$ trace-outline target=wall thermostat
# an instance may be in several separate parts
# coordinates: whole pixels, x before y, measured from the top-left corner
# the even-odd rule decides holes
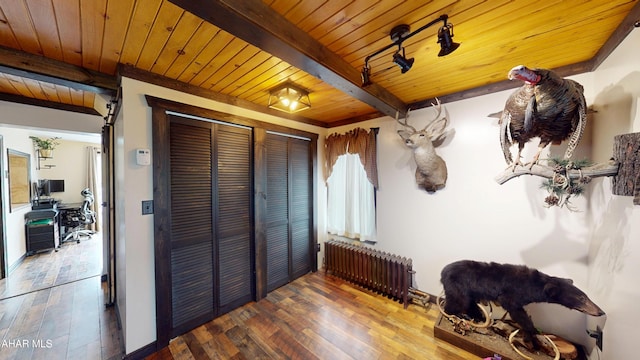
[[[150,165],[151,160],[150,155],[150,150],[148,149],[136,149],[136,163],[139,165]]]

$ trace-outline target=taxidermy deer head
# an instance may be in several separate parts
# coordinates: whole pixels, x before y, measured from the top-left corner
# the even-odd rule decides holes
[[[437,104],[432,104],[436,112],[435,116],[431,119],[423,129],[418,131],[408,123],[409,111],[407,112],[404,123],[398,119],[398,115],[396,115],[396,119],[406,130],[398,130],[398,133],[408,147],[412,149],[414,157],[417,167],[415,175],[418,186],[431,193],[444,188],[447,178],[447,168],[444,160],[436,154],[433,142],[437,141],[442,139],[445,132],[448,121],[446,116],[441,117],[442,109],[440,101],[436,99]]]

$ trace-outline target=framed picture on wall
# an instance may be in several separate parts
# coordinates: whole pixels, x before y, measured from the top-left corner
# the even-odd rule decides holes
[[[10,210],[11,212],[31,205],[31,182],[30,171],[31,167],[30,162],[30,154],[11,149],[7,149],[8,161],[9,196],[10,202]]]

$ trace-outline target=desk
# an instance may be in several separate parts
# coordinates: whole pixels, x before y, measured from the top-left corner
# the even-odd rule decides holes
[[[52,198],[40,198],[42,199],[34,200],[32,203],[32,210],[54,209],[56,209],[58,202],[58,201]]]
[[[82,202],[78,203],[58,203],[56,208],[59,213],[59,229],[62,239],[64,239],[71,229],[77,226],[77,221],[72,220],[74,216],[80,213],[82,206]]]
[[[26,240],[27,256],[32,255],[39,251],[51,249],[53,248],[56,252],[60,243],[58,217],[58,211],[51,209],[46,210],[37,210],[31,211],[25,214],[25,226]]]

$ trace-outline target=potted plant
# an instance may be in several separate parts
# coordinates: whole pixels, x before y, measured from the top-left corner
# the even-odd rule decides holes
[[[57,140],[61,138],[55,137],[44,139],[34,136],[28,136],[34,143],[38,151],[41,158],[52,158],[52,152],[55,147],[60,144]]]

